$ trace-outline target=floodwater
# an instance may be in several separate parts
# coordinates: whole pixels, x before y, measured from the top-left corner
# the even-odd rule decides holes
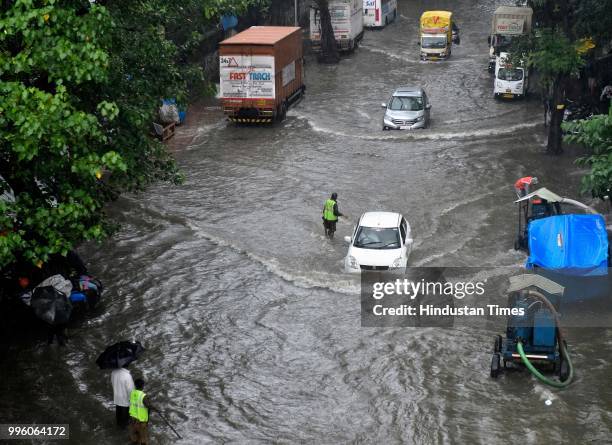
[[[121,231],[102,245],[82,251],[92,270],[107,286],[103,304],[72,332],[67,348],[49,347],[41,340],[11,351],[2,368],[0,418],[7,422],[70,423],[73,444],[126,444],[125,434],[115,429],[109,374],[96,368],[94,360],[107,344],[126,338],[139,339],[148,349],[132,370],[148,380],[148,392],[184,438],[179,442],[159,418],[152,415],[151,432],[154,443],[311,443],[502,444],[514,438],[526,444],[567,443],[610,443],[612,436],[612,396],[609,385],[612,332],[583,330],[567,333],[578,378],[564,391],[547,388],[525,373],[505,374],[495,382],[488,376],[493,335],[504,331],[503,323],[488,329],[360,328],[359,282],[343,273],[344,241],[362,211],[383,209],[403,212],[411,225],[416,243],[409,264],[416,266],[519,266],[526,257],[512,248],[516,221],[512,183],[522,175],[535,175],[545,187],[576,197],[580,176],[571,156],[553,158],[543,155],[545,140],[541,107],[536,93],[530,100],[506,103],[492,99],[492,79],[487,72],[487,35],[491,13],[500,2],[481,0],[399,1],[399,19],[382,31],[367,31],[360,49],[336,66],[321,66],[308,57],[306,68],[307,95],[281,125],[265,128],[232,126],[219,117],[202,124],[192,144],[175,154],[187,178],[181,186],[158,184],[142,194],[124,197],[108,210],[121,225]],[[428,130],[413,132],[381,132],[381,105],[396,86],[421,84],[431,97],[433,120]],[[424,9],[452,9],[461,28],[461,43],[445,63],[418,62],[417,18]],[[335,241],[324,239],[320,216],[323,202],[333,190],[339,194],[339,207],[349,218],[339,223]]]

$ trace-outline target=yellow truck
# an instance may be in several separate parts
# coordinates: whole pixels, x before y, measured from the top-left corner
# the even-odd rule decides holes
[[[421,15],[420,22],[420,31],[419,44],[421,48],[420,53],[421,60],[438,60],[448,58],[451,54],[452,43],[453,39],[452,32],[453,28],[452,17],[452,12],[446,11],[426,11]]]

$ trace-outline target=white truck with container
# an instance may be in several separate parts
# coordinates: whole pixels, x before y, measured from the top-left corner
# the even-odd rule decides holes
[[[396,19],[397,15],[397,0],[363,0],[363,8],[364,26],[371,28],[381,28],[387,25]]]
[[[528,71],[522,64],[515,66],[510,62],[510,53],[501,53],[497,58],[496,62],[494,86],[494,97],[507,99],[524,98],[527,93],[529,84]]]
[[[364,34],[363,0],[329,0],[329,8],[334,36],[340,51],[351,51],[357,48]],[[318,52],[321,50],[321,34],[320,11],[312,4],[310,11],[310,39],[313,51]]]
[[[494,73],[497,59],[501,52],[507,52],[514,38],[518,36],[531,34],[533,11],[530,7],[500,6],[495,10],[492,21],[491,32],[488,38],[489,46],[489,64],[488,66],[489,72]]]

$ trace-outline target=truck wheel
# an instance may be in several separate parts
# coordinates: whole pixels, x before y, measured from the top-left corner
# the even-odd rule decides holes
[[[280,107],[279,120],[279,122],[283,122],[281,121],[285,120],[287,112],[287,103],[285,102],[283,102]]]
[[[498,353],[494,353],[492,357],[491,363],[490,376],[493,378],[497,378],[499,374],[501,369],[500,362],[500,356]]]

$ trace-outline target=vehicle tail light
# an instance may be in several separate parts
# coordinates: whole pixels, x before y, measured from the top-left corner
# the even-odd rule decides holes
[[[377,9],[375,9],[375,21],[378,22],[380,18],[380,11],[377,7]]]

